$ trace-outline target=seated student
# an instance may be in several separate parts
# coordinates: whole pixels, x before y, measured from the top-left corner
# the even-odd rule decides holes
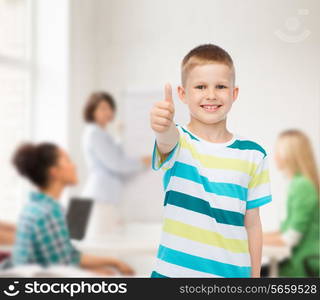
[[[133,270],[125,263],[115,258],[109,257],[97,257],[80,253],[75,249],[71,243],[68,230],[62,208],[58,201],[65,187],[69,185],[73,185],[77,183],[77,177],[75,167],[66,153],[56,145],[49,143],[33,144],[27,143],[20,146],[15,153],[13,159],[13,163],[20,174],[30,180],[39,190],[31,193],[28,200],[23,209],[18,221],[16,238],[12,258],[12,262],[14,266],[22,264],[39,264],[45,267],[55,264],[72,265],[78,265],[102,275],[112,275],[114,273],[110,267],[116,268],[122,273],[126,275],[133,275]]]
[[[15,233],[16,229],[14,225],[4,222],[0,222],[0,245],[11,245],[14,243]]]
[[[12,245],[14,242],[15,234],[15,230],[16,230],[14,225],[8,223],[0,222],[0,246],[5,245]],[[10,256],[10,254],[8,251],[4,251],[0,250],[0,263],[4,260]]]
[[[316,163],[310,142],[307,136],[302,132],[298,130],[288,130],[281,133],[276,144],[276,153],[275,158],[278,168],[291,180],[288,189],[286,218],[282,223],[279,231],[264,234],[263,240],[265,245],[281,246],[286,245],[291,248],[291,256],[279,264],[279,277],[319,277],[319,193],[319,176],[317,170]],[[268,276],[268,268],[267,266],[262,269],[262,276]]]

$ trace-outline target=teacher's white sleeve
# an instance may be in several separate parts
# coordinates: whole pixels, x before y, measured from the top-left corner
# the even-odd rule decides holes
[[[92,136],[91,145],[93,153],[98,161],[107,169],[113,173],[119,175],[126,176],[133,175],[145,169],[145,167],[141,160],[136,158],[132,158],[124,154],[124,153],[109,136],[105,135],[101,135],[100,133],[96,133]]]

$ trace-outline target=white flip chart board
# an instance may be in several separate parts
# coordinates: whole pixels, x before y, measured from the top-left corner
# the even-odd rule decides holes
[[[151,155],[154,147],[155,137],[150,125],[150,112],[154,103],[164,99],[164,88],[160,87],[148,90],[132,89],[128,90],[123,93],[124,109],[124,150],[134,156]],[[161,170],[155,171],[151,169],[133,178],[127,183],[123,193],[122,210],[126,220],[131,221],[160,221],[162,216],[163,199],[163,195],[162,177],[163,173]],[[176,90],[176,86],[173,86],[173,95],[175,106],[175,122],[181,124],[185,124],[188,119],[187,109],[183,103],[179,100]]]

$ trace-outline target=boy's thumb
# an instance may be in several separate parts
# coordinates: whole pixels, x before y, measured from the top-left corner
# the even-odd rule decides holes
[[[172,93],[172,88],[170,84],[168,82],[165,86],[165,101],[173,102]]]

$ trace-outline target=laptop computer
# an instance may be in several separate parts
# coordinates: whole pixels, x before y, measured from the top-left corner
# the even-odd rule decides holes
[[[70,199],[70,201],[66,217],[70,235],[71,239],[81,240],[84,238],[89,220],[93,204],[93,200],[88,198],[74,197]]]

